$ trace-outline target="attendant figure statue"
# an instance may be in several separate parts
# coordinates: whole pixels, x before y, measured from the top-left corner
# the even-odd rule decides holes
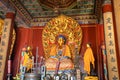
[[[90,67],[91,62],[94,69],[95,67],[94,62],[95,60],[93,54],[93,52],[90,46],[90,44],[86,44],[87,48],[84,54],[84,70],[88,73],[86,74],[90,75],[90,70],[91,72]]]
[[[57,40],[57,44],[55,45],[52,46],[54,47],[51,47],[50,55],[48,59],[45,61],[45,65],[47,69],[47,71],[56,70],[56,66],[58,62],[60,62],[59,69],[60,70],[64,70],[62,71],[67,70],[69,70],[74,69],[74,65],[71,59],[71,53],[69,47],[66,43],[66,37],[63,35],[59,35],[56,40]]]
[[[26,46],[28,47],[25,47],[22,49],[21,60],[20,68],[21,80],[24,80],[24,74],[32,69],[33,64],[32,60],[33,62],[32,57],[33,56],[31,50],[32,50],[30,46]]]

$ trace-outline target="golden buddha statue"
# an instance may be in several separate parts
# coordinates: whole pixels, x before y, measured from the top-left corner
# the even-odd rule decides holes
[[[75,20],[70,17],[63,15],[61,15],[52,19],[48,22],[43,30],[42,35],[42,40],[44,52],[45,60],[45,65],[47,69],[48,74],[50,70],[51,71],[54,71],[58,69],[56,69],[59,62],[59,68],[57,68],[61,71],[60,72],[65,70],[70,71],[73,69],[74,69],[74,64],[75,64],[74,62],[76,54],[75,52],[75,48],[76,44],[78,47],[78,51],[79,51],[81,46],[80,47],[82,40],[82,30],[80,26]],[[50,74],[52,74],[51,72]]]
[[[60,70],[69,70],[74,69],[74,65],[71,59],[71,53],[68,45],[66,45],[66,40],[65,36],[61,35],[60,34],[57,38],[57,44],[52,46],[51,49],[49,58],[45,61],[45,64],[47,68],[47,70],[55,70],[58,62],[60,61],[59,71]]]

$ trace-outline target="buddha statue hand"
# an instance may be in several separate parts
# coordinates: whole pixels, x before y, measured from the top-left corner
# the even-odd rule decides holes
[[[62,56],[62,51],[58,51],[56,55],[57,58],[58,56],[58,58]]]

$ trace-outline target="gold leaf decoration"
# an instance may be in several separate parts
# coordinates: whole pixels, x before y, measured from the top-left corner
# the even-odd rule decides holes
[[[70,47],[73,58],[75,57],[75,52],[74,52],[76,44],[78,46],[78,50],[80,50],[80,46],[82,41],[82,30],[80,26],[75,20],[70,17],[63,15],[61,15],[57,17],[50,20],[46,25],[42,33],[42,39],[43,45],[45,56],[45,58],[48,58],[49,56],[49,54],[51,46],[55,44],[56,42],[56,37],[61,34],[65,36],[67,39],[67,43],[69,46]]]

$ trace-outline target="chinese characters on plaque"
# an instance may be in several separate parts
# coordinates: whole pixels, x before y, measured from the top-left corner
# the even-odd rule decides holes
[[[109,76],[109,80],[119,80],[118,71],[117,61],[116,54],[115,40],[114,33],[113,23],[112,12],[107,12],[105,13],[104,14],[104,23],[105,37],[106,45],[107,55],[108,69]]]
[[[12,19],[5,19],[4,22],[4,26],[2,31],[2,35],[0,45],[0,80],[3,80],[4,75],[4,71],[5,67],[6,59],[8,47],[10,36],[11,20]]]

